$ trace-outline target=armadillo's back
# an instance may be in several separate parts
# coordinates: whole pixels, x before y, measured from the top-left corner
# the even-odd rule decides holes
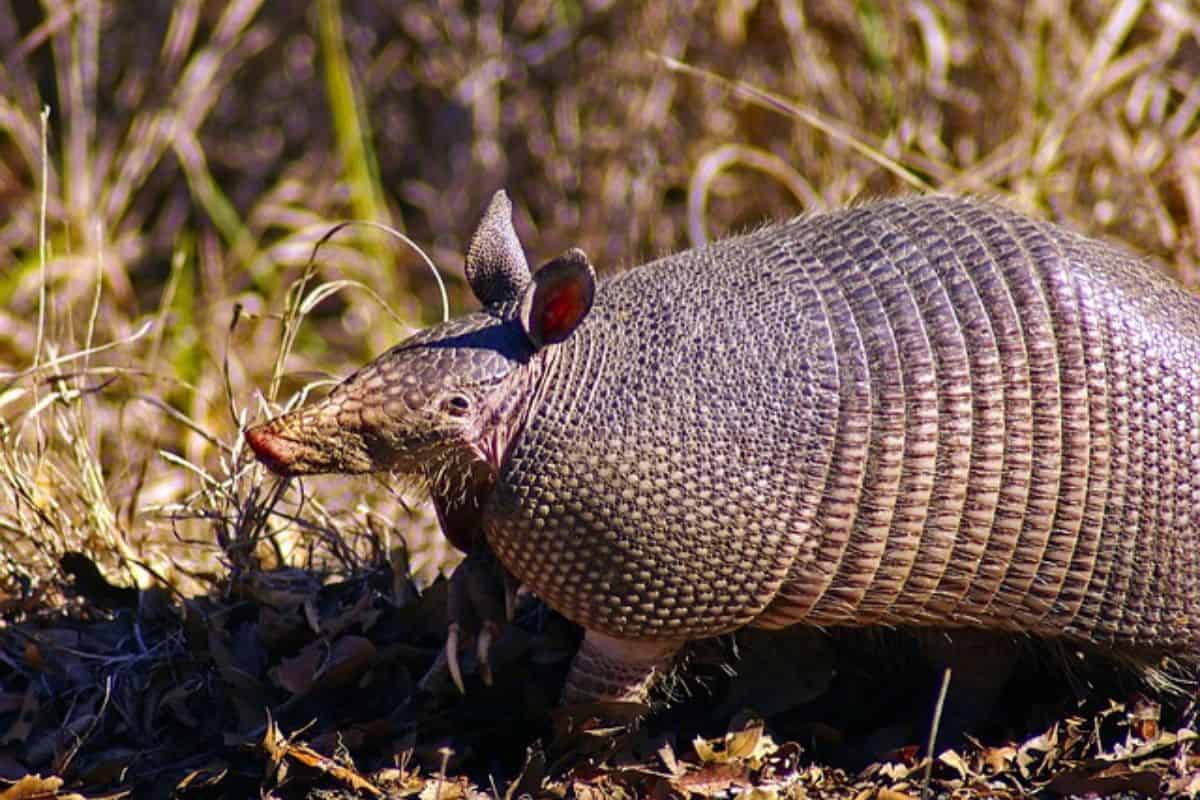
[[[692,638],[745,624],[974,624],[1137,644],[1200,644],[1200,517],[1200,302],[1115,250],[988,205],[931,197],[885,203],[789,223],[630,271],[602,287],[592,316],[555,354],[490,506],[489,538],[509,568],[560,610],[590,628],[627,638]]]
[[[1200,300],[1118,250],[992,206],[933,197],[850,212],[805,238],[812,274],[829,306],[842,376],[839,424],[830,476],[818,515],[821,530],[816,547],[795,561],[785,586],[760,622],[970,624],[1137,645],[1200,647]]]

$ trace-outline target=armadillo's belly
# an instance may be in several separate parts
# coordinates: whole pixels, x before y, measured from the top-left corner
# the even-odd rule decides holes
[[[1200,649],[1200,301],[1125,255],[1057,228],[988,206],[942,199],[867,207],[800,232],[794,245],[827,307],[838,361],[840,404],[833,455],[812,535],[798,554],[779,593],[755,624],[922,624],[998,628],[1136,646]]]

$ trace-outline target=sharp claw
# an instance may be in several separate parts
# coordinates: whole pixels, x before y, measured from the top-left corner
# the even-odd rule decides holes
[[[458,655],[459,625],[451,624],[448,628],[445,650],[447,664],[452,680],[460,693],[465,696],[466,693]]]
[[[490,661],[490,651],[494,636],[494,627],[490,625],[485,625],[477,637],[477,656],[481,678],[486,686],[490,687],[493,683],[493,679]]]

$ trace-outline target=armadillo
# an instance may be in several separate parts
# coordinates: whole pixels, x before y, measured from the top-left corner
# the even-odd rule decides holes
[[[282,475],[390,470],[425,481],[448,538],[465,549],[492,551],[506,571],[587,632],[567,680],[566,698],[639,698],[685,642],[750,626],[928,626],[1018,632],[1126,651],[1200,656],[1200,299],[1122,250],[990,203],[940,196],[895,199],[799,218],[635,267],[598,283],[586,255],[574,248],[531,274],[503,192],[495,196],[468,249],[465,274],[483,309],[424,330],[351,375],[323,400],[246,431],[257,458]]]

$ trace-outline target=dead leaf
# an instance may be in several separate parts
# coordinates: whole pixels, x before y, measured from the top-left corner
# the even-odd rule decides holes
[[[209,788],[218,784],[228,775],[228,765],[219,762],[191,771],[176,784],[176,792],[183,793],[194,790]]]
[[[45,659],[42,654],[41,650],[36,641],[30,640],[25,642],[23,650],[23,656],[26,663],[31,669],[37,672],[41,672],[45,671],[46,667]]]
[[[39,710],[40,706],[35,686],[31,684],[25,693],[21,706],[21,710],[1,739],[0,744],[7,745],[14,743],[25,743],[33,731],[33,724]]]
[[[751,786],[746,768],[741,765],[725,763],[710,763],[696,771],[670,780],[670,784],[678,791],[686,794],[692,793],[708,797],[727,794],[733,788],[747,788]]]
[[[374,644],[367,638],[359,636],[343,636],[334,643],[317,679],[320,688],[335,688],[353,683],[374,664],[377,651]]]
[[[256,676],[242,667],[235,658],[235,652],[231,645],[231,636],[224,630],[213,627],[209,631],[208,644],[210,652],[221,676],[229,685],[239,690],[250,692],[262,693],[263,686]]]
[[[760,743],[764,737],[763,732],[764,726],[762,720],[753,720],[747,722],[741,730],[729,733],[725,736],[725,751],[728,759],[743,759],[755,755]]]
[[[763,721],[751,718],[743,723],[744,727],[726,734],[722,740],[708,740],[698,736],[693,742],[693,748],[702,763],[726,763],[750,759],[760,760],[777,748],[774,741],[763,733]]]
[[[917,765],[919,761],[918,757],[921,749],[919,745],[912,744],[897,748],[884,756],[883,760],[884,762],[896,764],[907,768],[911,768]]]
[[[237,713],[241,732],[255,730],[264,723],[265,717],[264,709],[265,699],[269,694],[255,673],[249,672],[241,659],[250,659],[251,638],[244,634],[239,636],[240,645],[236,651],[231,647],[231,637],[226,631],[215,624],[210,624],[207,637],[208,648],[218,672],[223,680],[230,688],[227,697],[232,703]],[[241,654],[239,659],[235,652]],[[252,626],[241,626],[246,629]]]
[[[81,795],[72,793],[68,794],[57,794],[63,783],[61,778],[54,776],[43,778],[39,775],[27,775],[0,793],[0,800],[65,800],[86,800]]]
[[[1121,749],[1116,753],[1099,755],[1097,760],[1117,762],[1140,759],[1157,752],[1174,748],[1180,743],[1197,740],[1200,735],[1189,729],[1181,729],[1176,732],[1163,731],[1152,741],[1143,743],[1131,749]]]
[[[981,754],[982,770],[985,775],[998,775],[1010,770],[1015,762],[1017,755],[1017,747],[1010,745],[983,748]]]
[[[299,745],[289,744],[286,749],[286,756],[304,765],[318,770],[335,778],[353,789],[366,792],[377,797],[382,797],[385,793],[353,769],[340,764],[328,757],[316,752],[306,745]],[[447,796],[443,794],[443,800],[450,800]]]
[[[469,797],[469,785],[464,778],[448,778],[444,779],[435,777],[428,780],[419,795],[420,800],[463,800]]]
[[[594,786],[587,782],[579,780],[576,780],[571,782],[571,794],[578,800],[610,800],[610,792],[606,792],[602,787]]]
[[[311,690],[316,681],[317,673],[323,658],[323,643],[315,642],[305,646],[295,657],[283,659],[278,666],[269,670],[269,676],[274,683],[294,695],[305,695]]]
[[[1194,772],[1190,774],[1170,779],[1162,789],[1168,795],[1174,797],[1180,797],[1195,798],[1200,797],[1200,772]]]
[[[319,632],[328,637],[334,637],[340,635],[351,627],[358,625],[364,632],[370,629],[378,614],[373,612],[374,596],[371,591],[364,591],[359,596],[353,606],[321,623]]]
[[[1055,752],[1058,746],[1058,723],[1054,723],[1046,732],[1029,739],[1019,746],[1016,758],[1018,769],[1023,778],[1030,779],[1043,768],[1054,761],[1049,756]]]
[[[268,714],[266,727],[260,745],[270,761],[268,768],[268,775],[272,776],[278,783],[286,779],[287,769],[286,760],[288,742],[269,714]]]
[[[319,591],[320,581],[315,575],[302,569],[288,568],[267,572],[254,572],[248,575],[248,580],[239,587],[251,598],[261,604],[282,608],[300,605]]]
[[[273,652],[284,650],[298,642],[306,640],[308,636],[308,631],[303,618],[294,607],[279,608],[264,605],[259,608],[257,629],[258,635],[264,646]]]
[[[799,766],[803,750],[797,742],[783,742],[777,750],[768,757],[759,773],[758,783],[774,782],[778,783],[787,781],[794,777]]]
[[[739,800],[777,800],[779,794],[774,790],[756,786],[748,791],[738,795]]]
[[[1128,715],[1130,731],[1132,735],[1143,742],[1152,742],[1157,739],[1160,732],[1159,722],[1161,717],[1161,704],[1141,695],[1133,701],[1133,706]]]
[[[197,728],[200,724],[199,720],[193,715],[187,704],[187,699],[202,687],[199,678],[190,678],[180,685],[169,689],[162,697],[155,715],[160,714],[164,708],[170,712],[171,717],[186,727],[191,728]]]
[[[938,761],[955,771],[959,777],[965,780],[971,778],[971,771],[965,760],[955,750],[945,750],[936,757]]]
[[[1048,785],[1049,789],[1061,795],[1080,795],[1105,796],[1123,792],[1134,792],[1147,796],[1159,796],[1164,777],[1157,772],[1146,770],[1134,770],[1127,764],[1121,763],[1095,773],[1067,770],[1055,775]]]
[[[887,788],[880,788],[878,794],[875,795],[876,800],[917,800],[913,795]]]
[[[898,783],[907,779],[913,774],[918,772],[923,765],[923,761],[912,764],[908,764],[895,761],[890,761],[879,764],[875,774],[879,775],[894,783]]]
[[[686,772],[686,766],[680,763],[676,757],[670,742],[665,742],[658,750],[657,752],[665,767],[672,776],[677,777]]]

